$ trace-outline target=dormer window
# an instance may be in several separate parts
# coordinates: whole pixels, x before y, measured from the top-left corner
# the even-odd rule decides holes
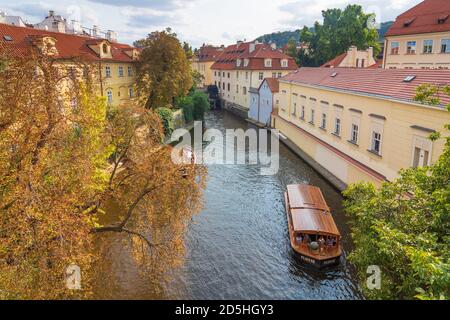
[[[107,44],[105,42],[102,46],[102,49],[104,54],[108,54],[109,53],[109,49]]]
[[[247,67],[249,63],[249,59],[244,59],[244,67]]]
[[[272,67],[272,59],[265,59],[264,63],[265,67]]]
[[[411,18],[405,21],[404,23],[404,27],[408,27],[415,21],[416,17],[412,17],[414,18]]]
[[[288,60],[287,59],[283,59],[282,61],[281,59],[281,65],[283,68],[287,68],[288,66]]]
[[[240,67],[241,63],[241,59],[237,59],[236,62],[237,67]]]
[[[440,16],[438,19],[438,24],[444,24],[448,18],[450,16],[448,15],[442,15],[444,16]]]

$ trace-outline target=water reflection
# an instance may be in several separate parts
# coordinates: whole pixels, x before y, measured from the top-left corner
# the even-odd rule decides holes
[[[97,297],[147,299],[159,298],[178,299],[349,299],[361,298],[354,275],[345,258],[350,246],[349,232],[341,204],[342,196],[303,161],[280,143],[280,170],[275,176],[261,176],[259,166],[227,165],[212,165],[208,167],[208,183],[205,192],[205,207],[201,214],[194,217],[186,235],[187,252],[184,265],[171,273],[171,277],[160,286],[156,285],[160,279],[149,281],[149,277],[140,275],[135,266],[130,265],[130,254],[124,242],[115,235],[108,236],[104,258],[109,280],[101,289],[97,289]],[[308,183],[320,187],[333,213],[337,225],[343,235],[342,243],[344,248],[341,266],[323,271],[316,270],[302,264],[290,248],[283,197],[286,185],[292,183]],[[207,117],[204,127],[222,130],[228,128],[241,128],[246,129],[249,125],[244,121],[225,111],[211,112]]]

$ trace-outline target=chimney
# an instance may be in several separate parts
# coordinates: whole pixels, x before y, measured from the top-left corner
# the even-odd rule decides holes
[[[111,42],[117,42],[117,36],[116,32],[112,31],[113,30],[108,30],[107,35],[106,33],[106,38]]]
[[[6,13],[2,11],[0,11],[0,23],[5,23],[5,21]]]
[[[242,43],[243,45],[243,41],[239,40],[237,42],[237,47],[239,47]]]
[[[50,10],[49,12],[49,16],[47,17],[53,17],[55,12],[53,11],[55,10]]]
[[[94,25],[92,31],[92,36],[94,37],[98,37],[96,38],[100,37],[100,30],[98,26],[96,25]]]
[[[252,42],[251,44],[250,42],[249,49],[249,53],[253,53],[251,52],[255,51],[256,47],[256,43]]]
[[[373,47],[369,47],[367,50],[369,58],[373,58]]]
[[[276,42],[275,44],[274,42],[270,44],[271,48],[274,50],[278,49],[277,48]]]

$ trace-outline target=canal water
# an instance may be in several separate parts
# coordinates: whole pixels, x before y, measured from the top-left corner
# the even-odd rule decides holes
[[[277,174],[270,176],[261,176],[259,165],[212,165],[208,167],[208,181],[204,196],[205,207],[201,213],[193,217],[186,235],[186,254],[182,267],[173,271],[170,278],[159,290],[155,290],[155,282],[138,275],[137,269],[128,257],[125,247],[118,245],[112,246],[110,255],[104,258],[110,262],[110,276],[107,285],[96,293],[97,298],[164,299],[362,299],[354,272],[345,257],[351,248],[349,230],[342,207],[342,196],[329,183],[290,150],[280,143],[280,168]],[[344,257],[340,266],[328,270],[318,271],[302,264],[290,248],[283,198],[286,184],[308,183],[320,187],[333,213],[336,222],[343,236]],[[204,127],[222,130],[242,128],[246,129],[251,125],[226,111],[209,112]]]

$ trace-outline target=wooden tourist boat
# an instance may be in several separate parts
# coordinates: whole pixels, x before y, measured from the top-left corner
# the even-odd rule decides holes
[[[321,191],[317,186],[304,185],[288,185],[285,195],[285,201],[289,233],[291,245],[294,251],[299,255],[301,260],[318,268],[339,264],[342,252],[341,245],[341,236]]]

